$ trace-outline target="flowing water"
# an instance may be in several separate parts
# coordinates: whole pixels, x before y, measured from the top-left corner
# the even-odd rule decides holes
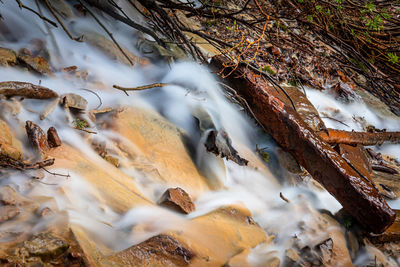
[[[63,174],[69,173],[69,178],[56,176],[46,173],[44,178],[32,188],[26,186],[29,175],[15,173],[0,180],[2,185],[9,184],[28,197],[47,196],[55,199],[59,210],[67,212],[70,222],[82,226],[95,240],[113,251],[120,251],[166,230],[178,230],[186,227],[188,221],[223,206],[241,203],[250,210],[255,221],[269,234],[275,234],[274,245],[262,245],[252,250],[248,260],[255,266],[269,257],[277,256],[283,259],[285,251],[290,245],[289,240],[296,236],[306,245],[326,234],[324,230],[310,234],[303,231],[299,225],[309,225],[317,218],[316,210],[327,210],[334,213],[342,207],[327,191],[319,189],[312,183],[304,182],[294,186],[289,181],[287,171],[280,167],[276,155],[277,146],[270,137],[261,131],[239,106],[232,103],[224,94],[216,75],[204,66],[191,62],[177,62],[171,65],[161,61],[155,64],[131,67],[110,60],[100,52],[87,44],[70,40],[60,27],[51,29],[51,35],[40,19],[28,11],[19,9],[15,1],[7,0],[0,4],[0,12],[4,18],[2,23],[10,30],[13,42],[0,42],[1,46],[18,50],[29,45],[32,39],[44,40],[47,45],[53,67],[60,68],[74,65],[89,72],[89,82],[78,79],[65,78],[65,73],[58,72],[52,77],[38,77],[26,71],[3,67],[0,71],[0,81],[23,81],[41,85],[52,89],[61,94],[75,92],[89,101],[89,109],[95,109],[99,104],[98,97],[84,88],[94,91],[101,99],[102,107],[131,107],[156,111],[186,134],[193,149],[192,158],[201,172],[208,176],[209,184],[222,184],[218,189],[198,191],[195,199],[196,211],[188,215],[182,215],[154,205],[138,206],[122,214],[100,200],[101,192],[91,183],[67,169],[52,169],[51,171]],[[63,142],[82,152],[85,157],[100,169],[110,168],[89,144],[87,135],[73,129],[67,120],[65,111],[59,106],[44,121],[38,118],[49,101],[24,100],[18,118],[10,116],[5,118],[20,140],[25,140],[24,124],[27,119],[39,124],[44,130],[54,125]],[[256,154],[256,146],[265,148],[270,155],[270,162],[265,164],[268,169],[240,166],[231,161],[221,160],[206,152],[203,142],[208,129],[201,129],[202,120],[217,129],[226,131],[238,152],[247,151]],[[354,112],[368,117],[370,122],[379,128],[400,130],[398,121],[384,124],[363,104],[346,105],[334,100],[325,93],[307,89],[308,96],[320,111],[327,107],[341,108],[348,124]],[[121,158],[121,170],[134,180],[143,195],[155,202],[169,185],[148,175],[144,177],[138,168],[128,164]],[[104,23],[121,45],[135,52],[136,34],[132,29],[110,19]],[[74,34],[89,32],[104,34],[104,30],[89,17],[76,19],[67,23]],[[91,130],[96,131],[96,139],[113,145],[115,138],[120,138],[127,146],[136,147],[135,143],[122,137],[119,133],[92,124]],[[139,92],[132,92],[129,96],[111,87],[115,84],[132,87],[156,82],[168,83],[172,85]],[[46,228],[47,220],[37,220],[32,228],[25,228],[21,225],[0,225],[0,229],[21,230],[37,233]],[[334,124],[328,119],[324,119],[330,128],[339,128],[344,125]],[[280,198],[280,191],[291,203],[287,203]],[[36,8],[32,1],[25,1],[27,5]],[[356,124],[346,127],[358,130]],[[29,151],[29,147],[24,144],[23,151]],[[344,227],[334,226],[344,233]],[[68,191],[68,197],[59,190]],[[175,148],[171,145],[172,154]]]

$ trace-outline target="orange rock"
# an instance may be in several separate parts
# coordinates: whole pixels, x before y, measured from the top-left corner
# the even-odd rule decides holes
[[[158,203],[163,206],[167,207],[179,212],[188,214],[194,211],[195,210],[195,206],[190,197],[184,190],[178,187],[176,188],[171,188],[166,191],[161,197]]]

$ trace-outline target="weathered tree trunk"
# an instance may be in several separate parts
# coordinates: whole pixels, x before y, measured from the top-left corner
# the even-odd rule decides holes
[[[327,129],[326,131],[322,131],[318,133],[321,138],[326,142],[332,144],[344,144],[353,145],[360,144],[368,146],[371,145],[381,144],[385,142],[396,143],[396,144],[400,143],[400,132],[377,132],[373,133],[365,132],[351,132],[339,130],[331,129]]]
[[[362,177],[335,151],[314,132],[300,117],[295,110],[280,99],[279,93],[266,82],[263,77],[253,72],[244,66],[239,65],[228,78],[231,84],[248,103],[256,118],[262,125],[283,148],[291,153],[302,166],[335,197],[354,218],[369,231],[376,233],[381,233],[391,225],[395,218],[395,214],[368,179]],[[212,64],[219,69],[223,69],[224,58],[219,56],[213,58]]]

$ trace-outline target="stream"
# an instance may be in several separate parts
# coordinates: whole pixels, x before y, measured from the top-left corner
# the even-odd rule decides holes
[[[186,60],[171,62],[155,59],[145,64],[137,64],[133,67],[112,60],[91,44],[70,40],[60,27],[45,27],[42,20],[27,10],[20,10],[15,1],[7,0],[0,4],[0,11],[3,18],[1,26],[10,30],[8,40],[0,40],[0,46],[16,50],[34,46],[34,39],[44,43],[43,53],[48,55],[50,65],[56,70],[71,66],[88,73],[87,78],[78,77],[62,71],[54,71],[54,74],[40,77],[24,69],[0,68],[0,81],[19,81],[42,85],[55,91],[59,94],[76,93],[88,101],[87,110],[100,110],[105,108],[126,109],[136,115],[131,119],[127,114],[120,123],[106,115],[94,121],[88,112],[79,116],[90,123],[87,129],[97,134],[85,133],[74,128],[74,117],[60,105],[42,121],[40,115],[52,101],[23,99],[18,115],[0,114],[21,142],[25,160],[34,160],[34,154],[27,141],[24,127],[27,120],[33,121],[45,130],[52,126],[56,128],[62,142],[91,164],[103,172],[110,172],[116,167],[104,160],[94,148],[93,143],[104,144],[112,155],[119,160],[118,172],[122,172],[136,190],[143,200],[129,208],[121,208],[103,195],[102,186],[95,176],[88,179],[62,160],[48,171],[69,176],[65,177],[43,172],[40,181],[31,181],[37,171],[15,172],[4,175],[0,182],[2,186],[9,185],[27,199],[41,199],[41,207],[56,206],[59,214],[67,214],[67,217],[38,218],[22,223],[7,223],[0,225],[0,230],[39,233],[56,220],[62,218],[82,228],[97,246],[110,254],[121,251],[161,233],[182,230],[192,227],[190,222],[222,207],[234,205],[243,206],[249,210],[253,219],[274,241],[262,243],[251,249],[247,259],[251,266],[260,266],[274,258],[284,259],[288,248],[293,247],[293,237],[304,247],[312,247],[324,240],[330,231],[346,232],[345,226],[328,222],[327,228],[315,226],[321,219],[320,211],[333,214],[341,209],[341,205],[309,176],[300,181],[282,165],[280,158],[283,152],[246,112],[225,93],[218,76],[205,66]],[[348,103],[337,100],[327,90],[322,92],[306,87],[307,96],[319,112],[340,119],[342,124],[323,117],[327,127],[346,130],[362,130],[360,123],[353,120],[354,116],[364,117],[367,124],[393,131],[400,131],[400,123],[398,119],[378,115],[360,100]],[[204,143],[211,129],[226,132],[240,156],[250,161],[247,166],[241,166],[230,160],[222,159],[207,151]],[[179,186],[193,198],[197,211],[184,215],[155,204],[166,189]],[[120,45],[140,57],[146,55],[137,44],[139,35],[130,28],[107,17],[106,25]],[[91,17],[82,18],[74,17],[67,21],[73,35],[106,36],[104,31]],[[138,118],[142,120],[131,126],[144,136],[151,135],[153,145],[147,147],[140,138],[131,138],[124,132],[108,126],[114,123],[126,128]],[[167,83],[163,87],[125,93],[112,86],[134,87],[153,83]],[[187,170],[181,166],[173,166],[174,159],[184,157],[179,153],[187,153],[197,170]],[[362,266],[369,261],[363,249],[352,256],[353,263]],[[398,145],[385,145],[379,149],[400,159]],[[163,175],[159,162],[175,170],[169,175]],[[262,148],[270,157],[265,162],[255,148]],[[388,203],[394,208],[400,208],[400,202],[395,200]],[[33,1],[26,1],[25,5],[37,9]],[[195,181],[198,177],[204,177],[204,182]],[[195,172],[197,176],[190,179],[191,172]],[[170,144],[168,140],[182,140]],[[149,162],[153,156],[158,162]],[[283,201],[280,194],[291,202]],[[177,165],[185,162],[177,160]],[[207,236],[206,232],[197,235]]]

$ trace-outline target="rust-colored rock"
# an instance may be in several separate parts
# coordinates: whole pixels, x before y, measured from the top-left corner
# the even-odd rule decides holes
[[[22,160],[22,150],[21,145],[18,139],[13,135],[11,130],[8,126],[6,122],[0,120],[0,154],[6,155],[7,156],[15,160]]]
[[[369,180],[361,176],[335,151],[314,132],[300,117],[291,106],[284,103],[277,91],[268,84],[262,76],[253,72],[244,66],[239,66],[229,77],[231,84],[248,103],[257,119],[262,125],[283,148],[293,154],[297,161],[320,183],[342,204],[345,210],[358,220],[366,229],[375,233],[381,233],[391,225],[395,218],[395,214]],[[214,57],[212,64],[221,70],[225,61],[224,57]]]
[[[178,212],[189,214],[191,212],[195,210],[195,206],[190,197],[184,190],[178,187],[176,188],[171,188],[169,189],[163,194],[158,202],[161,205],[172,209]]]
[[[0,47],[0,66],[4,66],[15,65],[17,61],[16,53],[12,50],[5,48]]]
[[[48,130],[47,135],[47,139],[49,147],[51,148],[60,146],[62,143],[58,135],[57,131],[54,127],[50,127]]]
[[[44,154],[49,151],[49,145],[45,134],[41,128],[37,125],[31,121],[26,121],[26,123],[25,127],[29,141],[31,145],[36,151],[41,153]]]
[[[46,59],[40,56],[34,57],[28,53],[20,53],[18,56],[18,60],[21,64],[25,66],[30,70],[42,75],[51,75],[53,74],[51,70],[50,71],[50,66]]]
[[[106,259],[108,266],[125,266],[123,267],[132,266],[189,266],[191,259],[195,256],[192,251],[188,249],[177,240],[170,236],[164,234],[160,234],[149,239],[137,245],[131,247]]]
[[[7,97],[20,96],[25,98],[40,99],[47,99],[59,97],[57,93],[50,89],[42,86],[36,85],[30,83],[13,81],[7,81],[5,82],[0,82],[0,94],[1,94]]]
[[[396,143],[396,144],[400,143],[400,132],[351,132],[340,130],[328,129],[325,131],[318,132],[319,136],[326,142],[332,144],[336,144],[340,143],[344,144],[353,145],[360,144],[368,146],[372,145],[381,144],[385,142]]]

